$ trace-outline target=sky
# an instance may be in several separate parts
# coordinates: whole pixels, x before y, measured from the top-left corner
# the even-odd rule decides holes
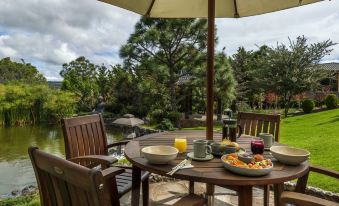
[[[140,15],[94,0],[0,0],[0,58],[9,57],[17,61],[24,60],[33,64],[49,80],[61,80],[59,73],[63,64],[71,61],[80,56],[84,56],[96,64],[117,64],[123,62],[119,57],[119,49],[127,40],[129,36],[134,30],[135,23],[140,19]],[[249,50],[254,50],[259,46],[266,44],[273,47],[278,43],[288,43],[289,38],[293,40],[298,36],[304,35],[308,38],[310,43],[331,39],[334,43],[339,43],[339,0],[329,1],[327,0],[319,3],[263,15],[236,19],[216,19],[218,42],[216,49],[220,51],[224,46],[228,55],[234,54],[240,45]],[[333,52],[321,61],[325,62],[339,62],[339,45],[333,47]]]

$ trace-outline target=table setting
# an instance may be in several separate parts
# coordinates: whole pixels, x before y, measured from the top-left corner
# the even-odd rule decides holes
[[[187,137],[178,137],[174,138],[173,146],[167,145],[160,145],[148,146],[141,149],[141,153],[147,160],[151,164],[160,166],[168,164],[177,158],[179,153],[187,157],[176,165],[168,172],[166,174],[171,176],[180,170],[194,168],[194,164],[191,162],[208,162],[213,159],[220,159],[225,169],[235,174],[250,177],[257,177],[267,175],[271,173],[274,167],[274,162],[277,161],[285,165],[296,166],[307,160],[309,157],[310,153],[305,150],[282,145],[275,145],[274,136],[268,133],[260,133],[258,137],[243,137],[251,139],[249,144],[250,151],[247,151],[236,142],[231,140],[238,139],[233,137],[227,137],[218,142],[218,141],[199,139],[192,140],[193,146],[192,151],[187,151]],[[266,154],[271,154],[269,159]],[[236,135],[234,131],[232,135]]]

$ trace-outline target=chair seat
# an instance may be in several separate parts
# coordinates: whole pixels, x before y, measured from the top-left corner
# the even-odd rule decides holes
[[[116,176],[116,182],[117,184],[119,197],[123,196],[125,194],[131,190],[132,186],[132,170],[130,169],[125,169],[125,172],[120,174]],[[143,182],[144,180],[148,179],[150,173],[148,172],[142,171],[141,176],[141,181]]]

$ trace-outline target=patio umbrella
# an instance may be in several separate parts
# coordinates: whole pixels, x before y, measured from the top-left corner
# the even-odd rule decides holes
[[[206,124],[207,128],[206,137],[208,139],[213,139],[213,98],[214,100],[213,92],[214,70],[214,43],[215,21],[215,17],[237,18],[257,15],[291,8],[322,1],[323,0],[99,0],[107,3],[132,11],[144,16],[154,18],[208,18],[208,45],[207,53],[208,51],[207,64],[207,105]]]
[[[113,120],[113,124],[125,126],[134,127],[138,125],[144,124],[144,121],[138,118],[134,117],[134,115],[130,114],[126,114],[121,118],[119,118],[114,121]]]

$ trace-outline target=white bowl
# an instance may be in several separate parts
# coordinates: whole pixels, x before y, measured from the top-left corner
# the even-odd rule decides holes
[[[285,164],[290,165],[298,165],[307,160],[310,154],[307,150],[301,149],[285,146],[272,146],[270,149],[271,152],[273,156],[274,157],[279,161]]]
[[[158,146],[150,146],[142,148],[142,150],[141,150],[144,156],[148,161],[149,163],[156,164],[166,164],[172,160],[173,160],[176,158],[179,151],[175,147],[169,146],[164,146],[160,145]]]
[[[245,176],[250,176],[254,177],[259,176],[263,176],[269,174],[273,169],[273,164],[272,162],[272,166],[267,168],[257,169],[243,168],[235,166],[230,164],[223,160],[225,155],[221,158],[221,160],[225,168],[230,171],[237,174]]]

